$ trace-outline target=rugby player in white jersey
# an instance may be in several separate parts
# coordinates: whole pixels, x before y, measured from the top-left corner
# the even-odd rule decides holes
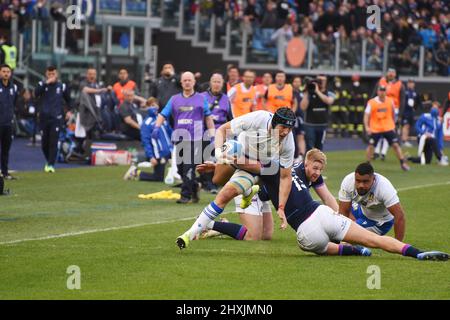
[[[288,224],[295,230],[297,237],[297,243],[302,250],[320,255],[359,256],[371,256],[371,250],[367,248],[378,248],[388,252],[402,255],[420,260],[432,260],[447,261],[449,257],[447,253],[439,251],[423,251],[415,247],[388,236],[378,235],[363,228],[350,219],[334,211],[331,207],[321,204],[313,199],[309,191],[311,187],[315,188],[319,186],[323,180],[321,173],[326,164],[326,156],[320,150],[312,149],[306,155],[306,159],[310,160],[317,167],[317,172],[308,178],[307,168],[300,164],[294,165],[292,169],[291,190],[286,205],[285,211]],[[259,196],[261,200],[271,200],[272,204],[277,208],[279,197],[279,181],[278,176],[261,175],[262,187]]]
[[[235,197],[236,210],[239,214],[241,224],[247,228],[248,232],[243,240],[271,240],[273,231],[273,222],[270,202],[261,200],[259,195],[255,195],[250,206],[245,209],[240,208],[242,196]],[[296,166],[305,172],[304,181],[300,182],[308,188],[313,188],[323,203],[333,209],[334,212],[338,211],[338,203],[328,188],[321,175],[322,163],[314,161],[311,157],[305,157],[305,161]],[[221,235],[216,229],[221,228],[221,224],[225,221],[213,221],[208,226],[208,230],[202,233],[201,238],[206,238]],[[213,164],[205,163],[198,167],[198,172],[214,171],[215,167]],[[320,150],[313,149],[307,155],[312,155]]]
[[[402,241],[405,234],[405,215],[396,190],[388,179],[381,175],[375,172],[370,163],[362,163],[357,166],[356,171],[349,174],[343,179],[339,193],[339,212],[345,216],[349,217],[362,227],[379,235],[386,235],[394,225],[395,238]]]
[[[284,230],[287,226],[284,209],[291,187],[291,169],[293,162],[295,146],[293,136],[291,132],[296,120],[294,112],[287,107],[278,109],[275,114],[265,111],[256,111],[236,118],[224,124],[217,129],[215,139],[215,156],[218,163],[214,174],[213,181],[216,185],[225,185],[217,195],[214,201],[209,204],[201,213],[190,229],[177,238],[176,243],[180,249],[187,247],[192,239],[196,238],[213,221],[220,215],[227,204],[238,195],[243,194],[241,209],[249,206],[253,197],[259,190],[257,183],[259,174],[275,176],[279,171],[279,202],[277,213],[281,220],[281,226]],[[245,157],[234,159],[231,164],[229,160],[222,152],[222,147],[227,138],[235,137],[237,136],[242,145]],[[216,230],[228,234],[234,234],[234,238],[242,240],[246,237],[247,229],[243,226],[227,222],[223,227],[227,230]]]

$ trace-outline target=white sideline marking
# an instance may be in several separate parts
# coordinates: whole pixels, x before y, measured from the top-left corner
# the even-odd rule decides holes
[[[35,238],[30,238],[22,239],[0,242],[0,245],[16,244],[21,242],[34,241],[54,239],[67,237],[87,234],[101,232],[105,232],[110,231],[127,229],[134,228],[151,225],[156,225],[160,224],[171,223],[190,220],[197,218],[195,217],[189,217],[187,218],[177,219],[173,220],[161,221],[123,226],[113,227],[107,228],[86,230],[82,231],[72,232]],[[419,185],[397,189],[398,192],[406,191],[411,190],[442,185],[449,185],[450,181],[430,184]],[[222,215],[230,213],[231,212],[222,213]]]
[[[450,181],[448,181],[444,182],[436,183],[432,184],[418,185],[409,187],[401,188],[397,189],[398,192],[411,190],[416,189],[418,189],[428,187],[443,185],[449,185],[450,183]]]
[[[154,225],[167,223],[171,223],[181,221],[191,220],[196,217],[188,217],[190,218],[185,218],[173,220],[161,221],[154,222],[148,223],[136,224],[124,226],[112,227],[107,228],[95,229],[80,231],[66,233],[35,238],[31,238],[14,240],[2,242],[0,242],[0,245],[14,244],[29,241],[45,240],[59,238],[74,236],[92,233],[103,232],[118,230],[134,228],[150,225]]]

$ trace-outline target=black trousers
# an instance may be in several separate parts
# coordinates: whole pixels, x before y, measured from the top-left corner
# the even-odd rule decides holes
[[[311,150],[312,148],[316,148],[320,150],[323,150],[323,145],[325,140],[327,127],[326,125],[317,125],[317,126],[305,124],[304,126],[305,130],[305,134],[306,150],[307,151]]]
[[[51,166],[55,165],[58,147],[58,142],[61,129],[61,120],[47,119],[41,119],[41,124],[40,122],[41,128],[42,138],[41,142],[42,146],[42,150],[46,159],[47,164]]]
[[[433,154],[434,153],[439,162],[442,158],[442,154],[438,147],[437,139],[433,138],[428,138],[425,143],[423,151],[425,156],[425,162],[426,164],[430,164],[432,160]],[[421,162],[421,158],[419,157],[409,157],[408,160],[414,163],[419,163]]]
[[[204,173],[199,175],[198,181],[202,184],[202,188],[209,191],[213,189],[217,189],[217,186],[216,186],[212,183],[213,173]],[[205,161],[212,161],[214,156],[214,146],[213,144],[212,146],[210,141],[203,141],[202,145],[203,149],[204,162]]]
[[[140,141],[141,139],[141,134],[140,130],[130,127],[127,128],[127,129],[123,131],[123,135],[124,134],[130,138],[134,140],[136,140]]]
[[[442,155],[440,149],[439,151],[437,140],[434,138],[428,138],[425,143],[424,148],[424,152],[425,156],[426,164],[430,164],[432,159],[433,153],[435,154],[436,158],[440,161]]]
[[[181,196],[185,198],[192,198],[192,196],[198,192],[198,183],[196,180],[196,166],[202,163],[202,141],[182,141],[176,144],[177,156],[177,164],[178,172],[182,178]]]
[[[9,153],[11,146],[12,143],[13,129],[12,125],[8,125],[4,126],[0,126],[0,143],[1,153],[0,157],[1,161],[1,172],[3,176],[7,176],[8,175],[8,171]]]
[[[158,160],[158,164],[154,167],[154,169],[153,173],[149,173],[141,171],[139,176],[139,180],[142,181],[155,181],[160,182],[164,181],[164,176],[166,163],[162,164]]]

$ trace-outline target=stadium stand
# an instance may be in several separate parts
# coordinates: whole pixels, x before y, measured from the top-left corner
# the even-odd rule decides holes
[[[4,34],[18,48],[17,65],[13,78],[25,88],[33,88],[43,77],[45,67],[53,63],[61,72],[61,79],[71,85],[72,98],[77,99],[80,77],[90,65],[97,69],[99,83],[105,87],[114,83],[119,68],[124,67],[128,69],[144,97],[148,97],[151,82],[158,77],[161,64],[165,61],[166,55],[158,49],[163,34],[172,32],[175,36],[174,42],[188,40],[192,48],[204,48],[207,54],[198,59],[205,65],[205,70],[198,70],[206,75],[212,71],[208,55],[216,54],[224,71],[227,62],[234,62],[242,69],[268,71],[283,70],[289,75],[313,75],[322,74],[341,77],[346,90],[351,90],[350,76],[359,75],[366,95],[370,96],[373,91],[373,82],[383,76],[389,67],[395,67],[401,81],[413,77],[420,88],[420,83],[443,84],[448,83],[449,66],[450,12],[444,1],[421,0],[417,1],[400,0],[378,1],[330,1],[310,0],[306,1],[224,0],[142,0],[128,1],[122,0],[96,1],[94,9],[84,4],[80,21],[73,20],[73,12],[65,12],[74,1],[55,0],[19,1],[0,0],[0,34]],[[380,11],[381,28],[370,30],[367,25],[367,6],[377,4]],[[448,92],[435,89],[433,100],[438,100],[443,104]],[[192,67],[180,57],[174,64],[180,70]],[[293,59],[290,50],[301,53],[301,59]],[[67,27],[70,22],[77,22],[75,28]],[[431,96],[424,88],[420,94]]]

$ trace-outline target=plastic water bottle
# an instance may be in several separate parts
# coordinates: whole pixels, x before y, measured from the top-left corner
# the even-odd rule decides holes
[[[128,152],[129,151],[131,155],[132,164],[133,163],[137,163],[138,161],[138,153],[136,149],[137,148],[129,148]]]

